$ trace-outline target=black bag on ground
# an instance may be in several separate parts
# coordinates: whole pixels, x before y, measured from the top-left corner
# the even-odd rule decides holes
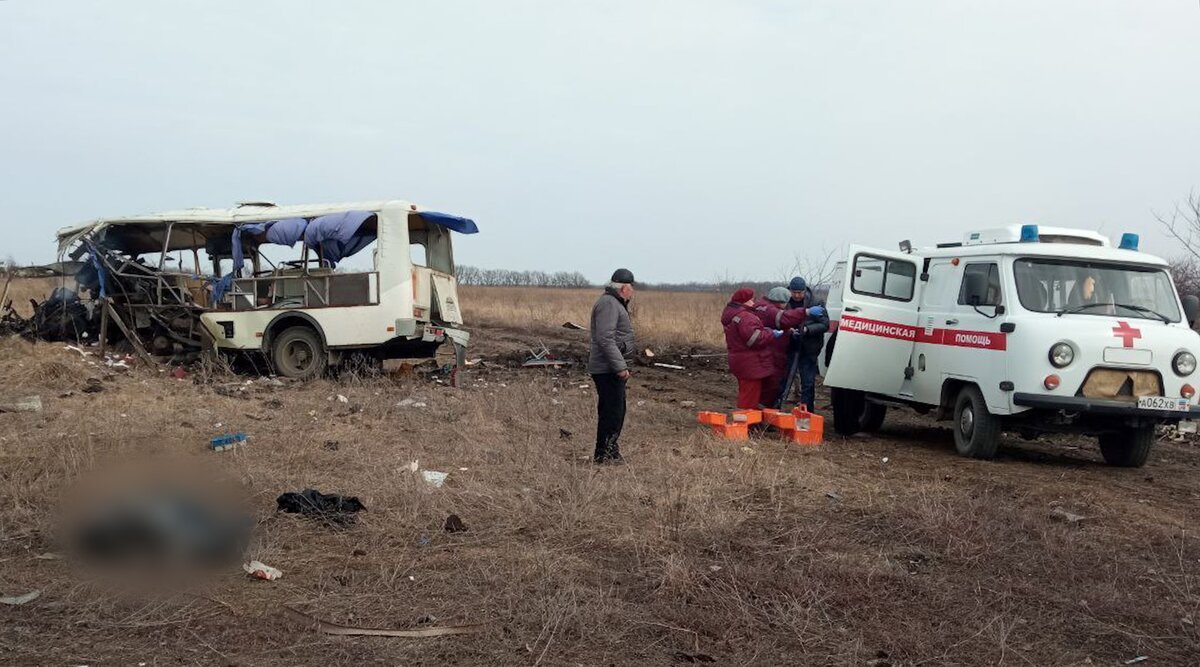
[[[281,495],[277,498],[277,510],[286,513],[297,513],[343,523],[348,523],[354,520],[353,513],[367,510],[364,504],[356,497],[345,497],[334,494],[324,494],[314,489],[307,489],[301,492],[288,492]]]

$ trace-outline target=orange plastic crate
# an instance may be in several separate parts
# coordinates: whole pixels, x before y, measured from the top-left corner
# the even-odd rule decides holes
[[[744,441],[749,439],[748,431],[748,427],[746,423],[734,423],[719,427],[714,427],[720,436],[729,440],[736,441]]]
[[[765,415],[765,420],[767,424],[782,431],[790,431],[795,429],[796,425],[796,418],[794,415],[775,411],[771,414]]]
[[[795,414],[793,416],[796,420],[796,428],[790,432],[790,441],[796,444],[813,446],[820,445],[823,441],[823,416],[804,412],[803,416]],[[807,430],[801,430],[802,420],[807,419],[809,423]]]
[[[749,425],[761,423],[763,419],[763,412],[760,410],[735,410],[733,413],[733,421]],[[744,419],[739,419],[739,417],[744,417]]]

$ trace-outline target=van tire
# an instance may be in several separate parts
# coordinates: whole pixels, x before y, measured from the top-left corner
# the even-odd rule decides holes
[[[869,401],[864,401],[864,406],[860,422],[861,431],[869,433],[878,431],[882,426],[886,417],[887,407],[882,404]]]
[[[278,374],[294,379],[307,380],[317,378],[326,370],[328,363],[328,354],[320,337],[314,330],[306,326],[290,326],[274,336],[271,345],[271,361],[273,367]]]
[[[838,388],[831,388],[831,399],[833,410],[833,424],[835,432],[844,436],[855,435],[863,430],[862,420],[866,402],[865,395],[861,391]]]
[[[1101,452],[1105,462],[1109,465],[1121,467],[1143,467],[1147,461],[1151,450],[1156,440],[1154,426],[1143,426],[1100,435],[1098,439]]]
[[[980,459],[991,459],[996,455],[1000,437],[1000,420],[988,411],[984,398],[977,386],[969,385],[961,390],[955,402],[953,428],[956,448],[959,454],[966,457]]]

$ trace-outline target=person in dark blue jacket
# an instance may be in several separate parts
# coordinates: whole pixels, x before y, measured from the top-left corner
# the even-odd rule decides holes
[[[810,316],[802,327],[795,331],[789,351],[789,360],[796,363],[789,363],[789,368],[796,367],[800,390],[800,402],[812,413],[815,408],[815,385],[818,368],[818,357],[824,344],[824,337],[829,328],[829,317],[821,308],[819,317]],[[792,295],[787,305],[787,309],[802,308],[809,309],[815,306],[824,306],[816,301],[804,278],[797,275],[790,280],[788,288]]]

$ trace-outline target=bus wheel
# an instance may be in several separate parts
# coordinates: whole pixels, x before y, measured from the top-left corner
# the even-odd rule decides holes
[[[882,404],[869,401],[864,401],[864,405],[862,415],[860,421],[861,431],[867,433],[878,431],[884,423],[887,410],[886,406]]]
[[[310,328],[302,326],[292,326],[279,333],[273,340],[271,348],[271,360],[277,372],[285,377],[304,380],[316,378],[323,373],[327,365],[327,353],[317,333]]]
[[[1155,431],[1153,426],[1143,426],[1100,435],[1098,439],[1101,452],[1106,464],[1123,467],[1142,467],[1147,462],[1150,451],[1155,441]]]
[[[1000,426],[998,418],[989,412],[981,392],[978,388],[972,385],[962,389],[956,400],[954,415],[954,434],[956,449],[961,456],[980,459],[990,459],[994,457],[999,444]]]
[[[866,402],[864,394],[860,391],[838,388],[831,388],[831,399],[833,410],[833,422],[834,430],[839,434],[846,436],[853,435],[863,430],[862,420]]]

